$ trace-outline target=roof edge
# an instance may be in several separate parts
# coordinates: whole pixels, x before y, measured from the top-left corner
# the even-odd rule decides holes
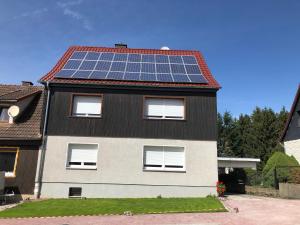
[[[292,105],[290,110],[288,118],[286,122],[285,127],[280,137],[280,142],[283,142],[287,131],[293,115],[298,101],[300,97],[300,84],[298,85],[298,89],[297,91]]]

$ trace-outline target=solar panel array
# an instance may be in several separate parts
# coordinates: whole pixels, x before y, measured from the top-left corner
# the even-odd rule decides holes
[[[86,79],[113,80],[140,81],[165,82],[178,83],[207,83],[207,82],[202,73],[196,59],[193,55],[173,55],[151,54],[142,54],[122,53],[104,52],[82,51],[75,51],[64,66],[55,76],[57,78]]]

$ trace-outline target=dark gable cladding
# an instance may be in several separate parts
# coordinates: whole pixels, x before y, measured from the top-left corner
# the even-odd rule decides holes
[[[300,116],[300,84],[292,106],[291,109],[289,117],[287,121],[285,129],[281,138],[281,141],[288,141],[300,139],[300,128],[299,124]]]
[[[110,87],[106,88],[100,87],[94,88],[87,85],[79,87],[76,85],[68,86],[60,84],[61,86],[51,87],[51,92],[49,118],[47,131],[47,135],[78,136],[105,137],[157,138],[196,140],[216,140],[217,136],[216,117],[217,113],[216,102],[216,90],[198,89],[193,91],[189,90],[167,88],[145,89],[130,88]],[[151,120],[143,118],[143,102],[144,96],[184,96],[186,107],[186,120]],[[73,93],[92,93],[103,94],[102,118],[85,118],[71,117],[71,101]]]

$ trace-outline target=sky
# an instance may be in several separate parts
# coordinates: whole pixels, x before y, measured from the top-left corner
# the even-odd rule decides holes
[[[116,43],[127,43],[129,48],[153,48],[158,49],[165,45],[172,49],[186,49],[199,50],[204,56],[211,71],[222,87],[218,92],[218,111],[222,113],[228,110],[234,116],[251,113],[256,106],[263,107],[269,107],[278,112],[284,106],[289,111],[300,80],[300,1],[296,0],[194,0],[129,0],[125,1],[109,0],[62,0],[58,1],[32,0],[23,1],[17,0],[0,0],[0,83],[17,84],[24,80],[36,82],[53,67],[69,46],[76,45],[99,46],[112,47]]]

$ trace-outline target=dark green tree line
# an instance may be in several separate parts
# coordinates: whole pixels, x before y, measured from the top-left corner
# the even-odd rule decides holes
[[[218,156],[247,157],[260,158],[261,162],[258,168],[261,171],[266,162],[274,151],[283,151],[282,147],[278,142],[288,116],[288,113],[284,107],[278,114],[269,108],[261,108],[257,107],[253,111],[251,115],[247,115],[241,114],[238,118],[234,118],[228,111],[223,114],[218,113]]]

